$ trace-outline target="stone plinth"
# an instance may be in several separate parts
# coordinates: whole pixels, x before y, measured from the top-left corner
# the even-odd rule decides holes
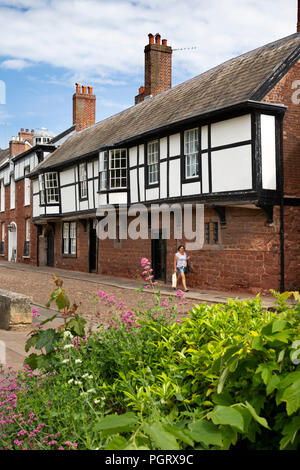
[[[22,324],[30,324],[32,321],[32,298],[25,295],[4,290],[0,289],[0,329],[4,329],[8,330],[11,325]]]

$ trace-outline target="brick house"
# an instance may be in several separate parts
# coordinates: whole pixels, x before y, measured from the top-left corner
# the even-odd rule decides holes
[[[203,248],[192,252],[191,269],[188,279],[190,287],[242,291],[253,294],[270,290],[300,290],[300,135],[299,131],[300,113],[299,87],[300,67],[300,7],[297,33],[230,60],[175,87],[171,88],[172,49],[160,35],[149,35],[149,41],[145,48],[145,82],[135,99],[135,106],[95,124],[95,99],[91,88],[77,86],[73,98],[73,123],[77,131],[61,141],[59,146],[31,171],[32,191],[32,221],[34,229],[31,263],[88,272],[135,278],[140,274],[140,259],[145,256],[151,258],[156,278],[169,283],[173,269],[173,258],[178,244],[188,241],[172,232],[168,240],[159,226],[153,227],[149,218],[147,226],[149,239],[123,239],[118,223],[115,239],[99,240],[95,234],[98,220],[97,207],[120,206],[129,207],[139,202],[149,208],[154,204],[204,204],[205,242]]]
[[[32,222],[32,202],[31,181],[28,176],[31,171],[52,152],[53,152],[63,139],[68,135],[75,130],[75,126],[62,133],[64,135],[55,137],[44,128],[36,131],[25,129],[20,130],[17,137],[13,137],[9,144],[9,148],[0,151],[0,260],[2,259],[14,262],[19,262],[36,265],[38,261],[37,256],[37,231],[38,227]]]

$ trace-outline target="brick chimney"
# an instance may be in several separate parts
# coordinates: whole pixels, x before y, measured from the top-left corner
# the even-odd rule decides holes
[[[27,141],[31,144],[33,144],[34,130],[29,131],[29,129],[27,129],[21,128],[20,132],[18,134],[21,140],[22,139]]]
[[[30,149],[31,147],[28,142],[30,141],[26,137],[26,139],[22,137],[24,129],[21,129],[18,136],[16,137],[12,137],[11,141],[9,143],[10,155],[11,157],[16,156]],[[29,135],[31,135],[27,129]]]
[[[163,39],[161,44],[161,36],[157,33],[155,36],[155,43],[153,34],[148,34],[149,42],[145,47],[144,54],[145,52],[145,82],[144,87],[139,87],[139,93],[135,98],[135,104],[142,102],[148,96],[154,96],[171,88],[172,62],[172,48],[167,45],[167,40]]]
[[[79,83],[76,83],[76,91],[73,95],[73,124],[76,124],[76,132],[89,127],[95,123],[95,109],[96,97],[93,93],[93,88],[90,86],[83,86],[81,87]]]
[[[300,34],[300,0],[298,0],[298,16],[297,29],[297,33]]]

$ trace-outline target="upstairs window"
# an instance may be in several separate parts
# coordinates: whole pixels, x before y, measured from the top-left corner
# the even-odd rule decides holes
[[[184,145],[185,167],[185,175],[186,179],[194,178],[199,176],[199,165],[198,161],[199,143],[199,133],[198,128],[190,130],[184,132]]]
[[[110,189],[122,189],[127,187],[127,154],[126,149],[118,149],[114,150],[110,150],[109,157],[109,163],[110,185]]]
[[[10,181],[10,209],[15,209],[15,181],[13,176],[11,176]]]
[[[68,255],[76,255],[77,245],[77,233],[76,222],[64,222],[63,225],[63,254]]]
[[[87,178],[87,167],[86,163],[83,163],[79,165],[79,189],[80,199],[87,199],[88,195]]]
[[[108,156],[108,151],[105,151],[100,153],[99,170],[99,190],[102,191],[106,191],[108,188],[107,174]]]
[[[43,205],[45,204],[45,182],[44,175],[39,175],[39,182],[40,200],[40,204]]]
[[[45,176],[45,186],[46,200],[46,204],[52,204],[59,203],[59,193],[58,180],[58,176],[57,172],[48,172],[50,173],[45,173],[44,178]]]
[[[159,175],[159,159],[158,161],[159,156],[159,152],[158,141],[152,141],[154,142],[149,142],[147,146],[147,153],[148,175],[148,183],[149,185],[158,183]]]
[[[26,169],[25,167],[24,176],[25,176],[24,181],[24,206],[30,205],[30,180],[28,177],[30,172],[30,168],[28,166]]]

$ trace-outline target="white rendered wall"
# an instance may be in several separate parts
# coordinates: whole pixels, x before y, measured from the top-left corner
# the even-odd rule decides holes
[[[250,144],[246,146],[236,147],[234,148],[212,152],[211,158],[212,172],[212,192],[234,191],[241,190],[247,190],[252,189],[252,148]]]
[[[275,123],[275,117],[273,116],[261,114],[261,144],[262,166],[262,185],[263,189],[276,190],[276,146]]]
[[[231,144],[244,141],[251,140],[251,115],[249,114],[247,115],[215,123],[211,125],[211,147],[217,147]]]

